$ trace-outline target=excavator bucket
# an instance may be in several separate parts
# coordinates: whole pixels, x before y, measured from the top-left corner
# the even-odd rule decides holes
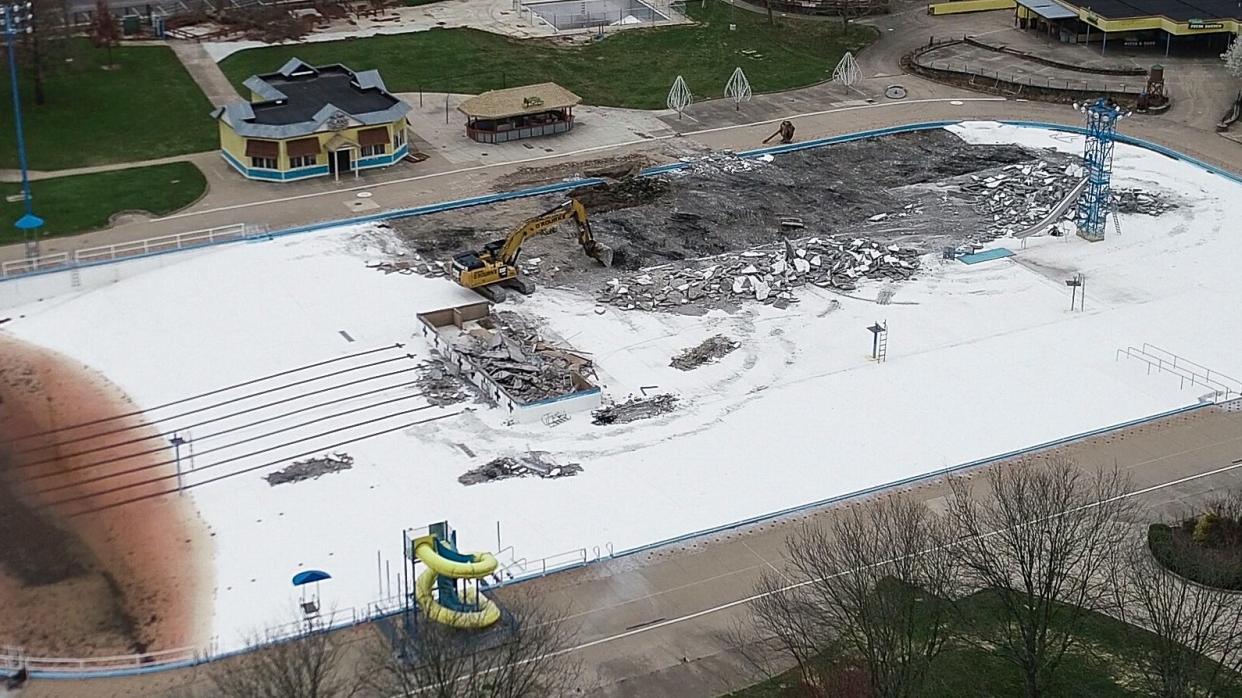
[[[588,255],[598,261],[605,267],[611,267],[614,256],[614,249],[597,241],[592,241],[585,250]]]

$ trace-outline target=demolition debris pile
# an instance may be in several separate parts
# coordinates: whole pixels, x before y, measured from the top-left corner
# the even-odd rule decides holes
[[[864,279],[907,280],[918,270],[920,251],[858,238],[842,241],[832,238],[811,237],[797,242],[787,241],[773,249],[753,249],[737,254],[720,255],[688,266],[668,265],[637,274],[610,279],[597,297],[599,301],[627,310],[653,310],[674,308],[689,303],[708,305],[752,299],[782,309],[798,301],[792,290],[807,284],[852,291]]]
[[[296,461],[284,468],[275,471],[263,477],[270,486],[297,482],[310,479],[316,479],[322,475],[351,469],[354,461],[353,457],[345,453],[332,453],[332,454]]]
[[[605,425],[622,424],[670,413],[675,409],[678,398],[670,394],[660,394],[647,397],[633,397],[623,402],[603,407],[593,412],[593,425]]]
[[[670,366],[683,371],[689,371],[716,360],[736,350],[741,345],[734,340],[723,335],[715,335],[705,340],[697,346],[686,349],[671,359]]]
[[[1082,167],[1073,163],[1062,166],[1041,159],[1033,162],[1005,166],[1001,172],[988,176],[970,175],[970,181],[960,185],[962,191],[974,195],[976,209],[987,221],[977,240],[968,242],[985,242],[1021,232],[1040,222],[1067,198],[1082,177]]]
[[[595,374],[591,359],[545,341],[538,327],[531,325],[520,316],[510,311],[503,311],[478,320],[477,326],[465,330],[453,340],[453,349],[473,359],[485,373],[513,398],[521,402],[533,402],[576,392],[585,380],[585,376]]]
[[[893,244],[928,252],[981,239],[995,222],[975,209],[979,191],[964,191],[960,185],[999,174],[1018,180],[1021,170],[1003,170],[1006,166],[1046,164],[1040,169],[1053,172],[1074,161],[1072,156],[1009,145],[973,145],[944,130],[933,130],[857,141],[764,158],[741,158],[724,152],[686,161],[682,170],[652,177],[625,178],[568,192],[587,207],[595,236],[616,251],[612,272],[583,255],[568,224],[529,239],[523,247],[521,266],[541,286],[556,285],[593,293],[610,275],[765,247],[789,237],[864,238],[884,247]],[[453,255],[505,237],[523,221],[564,201],[564,193],[391,221],[408,251],[400,259],[416,272],[434,276],[444,275],[444,265]],[[1014,198],[1013,210],[1026,204]]]
[[[470,392],[469,384],[464,381],[460,375],[448,368],[442,358],[434,357],[423,364],[419,375],[416,381],[416,386],[431,405],[441,407],[462,402],[469,398]]]
[[[1139,189],[1126,188],[1112,190],[1116,212],[1128,214],[1141,214],[1151,216],[1159,216],[1170,210],[1177,208],[1177,204],[1166,200],[1163,196],[1146,192]]]
[[[558,464],[550,458],[548,451],[530,451],[524,454],[514,457],[505,456],[494,459],[461,475],[457,480],[465,486],[521,477],[537,477],[545,479],[553,479],[572,476],[582,472],[582,468],[578,463]]]

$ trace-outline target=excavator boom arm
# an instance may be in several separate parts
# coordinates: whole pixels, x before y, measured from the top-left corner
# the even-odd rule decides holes
[[[612,250],[596,241],[593,236],[585,207],[577,199],[569,199],[551,210],[527,220],[509,235],[499,253],[498,261],[503,264],[514,265],[523,245],[529,238],[547,231],[571,218],[576,222],[578,229],[578,241],[586,253],[606,266],[611,266],[612,258]]]
[[[522,224],[509,235],[499,253],[498,262],[511,265],[515,263],[523,245],[529,238],[547,231],[555,227],[576,214],[571,204],[577,201],[568,201],[551,210],[529,219]]]

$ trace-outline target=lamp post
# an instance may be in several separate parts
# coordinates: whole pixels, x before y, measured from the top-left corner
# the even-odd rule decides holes
[[[28,1],[22,2],[5,2],[0,5],[0,18],[6,39],[12,97],[15,121],[16,140],[22,179],[22,195],[24,203],[24,215],[16,221],[15,226],[22,231],[25,242],[27,258],[38,257],[38,230],[43,224],[43,220],[34,214],[25,148],[22,115],[20,101],[15,51],[17,35],[32,33],[32,3]]]

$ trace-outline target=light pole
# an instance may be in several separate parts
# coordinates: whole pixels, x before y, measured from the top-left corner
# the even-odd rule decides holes
[[[34,214],[25,148],[22,116],[19,93],[15,49],[16,39],[19,34],[28,34],[32,32],[32,2],[5,2],[0,5],[0,22],[2,20],[7,47],[12,97],[15,121],[16,138],[22,181],[22,191],[25,213],[14,225],[22,231],[25,242],[27,258],[38,257],[38,229],[42,226],[44,221]]]

